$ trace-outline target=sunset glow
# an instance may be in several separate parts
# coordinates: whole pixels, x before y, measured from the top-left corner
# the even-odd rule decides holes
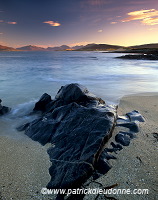
[[[17,47],[27,45],[50,46],[78,44],[98,43],[122,45],[126,46],[153,43],[157,43],[158,41],[157,37],[158,33],[158,7],[157,0],[124,0],[120,1],[116,0],[74,0],[67,1],[63,0],[57,1],[47,0],[47,2],[40,0],[38,2],[29,0],[25,1],[14,0],[14,5],[11,0],[6,1],[1,1],[0,6],[1,10],[0,15],[0,44],[6,44],[9,46]]]

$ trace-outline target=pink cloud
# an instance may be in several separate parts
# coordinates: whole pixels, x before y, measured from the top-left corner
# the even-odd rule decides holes
[[[61,26],[61,24],[57,22],[51,21],[44,21],[46,22],[42,22],[48,24],[51,26],[56,26],[54,27]]]
[[[13,24],[13,25],[18,23],[16,22],[6,22],[9,24]]]

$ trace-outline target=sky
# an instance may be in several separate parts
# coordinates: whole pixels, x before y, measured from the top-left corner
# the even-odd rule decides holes
[[[8,46],[17,47],[28,45],[35,45],[45,47],[50,47],[64,45],[74,46],[77,45],[85,45],[91,43],[110,44],[127,46],[152,43],[158,43],[158,0],[0,0],[0,44]]]

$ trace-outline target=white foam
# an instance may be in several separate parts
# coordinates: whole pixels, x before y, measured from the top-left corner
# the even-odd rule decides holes
[[[31,101],[23,103],[18,105],[13,108],[8,116],[10,119],[10,117],[13,118],[17,118],[26,117],[32,110],[35,104],[36,100],[31,100]]]

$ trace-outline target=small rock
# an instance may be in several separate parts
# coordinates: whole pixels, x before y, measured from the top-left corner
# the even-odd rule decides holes
[[[4,106],[1,105],[2,100],[0,98],[0,116],[4,115],[10,112],[11,108]]]

